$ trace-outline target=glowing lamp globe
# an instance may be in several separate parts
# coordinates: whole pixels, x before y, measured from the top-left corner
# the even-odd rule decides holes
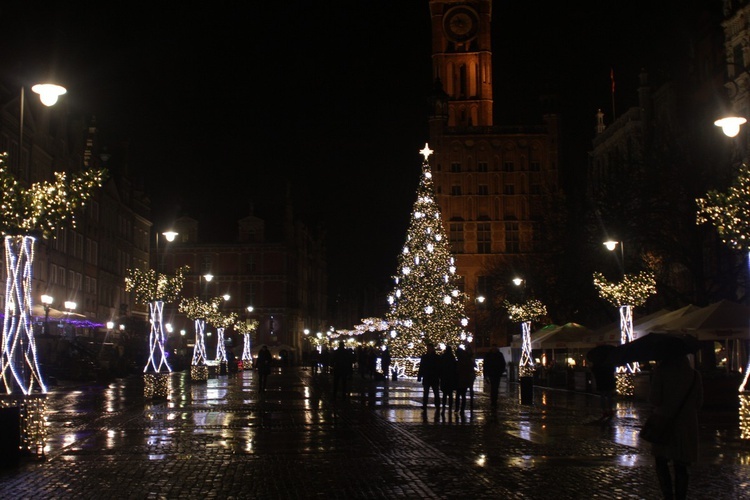
[[[727,117],[715,121],[714,123],[716,126],[721,127],[725,135],[729,137],[734,137],[738,135],[741,125],[745,124],[748,121],[742,117]]]
[[[52,106],[58,101],[58,97],[66,93],[67,91],[64,87],[53,84],[37,84],[32,87],[32,91],[40,95],[40,99],[43,104],[47,106]]]

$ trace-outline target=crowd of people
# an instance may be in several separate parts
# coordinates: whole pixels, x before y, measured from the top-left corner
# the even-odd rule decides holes
[[[473,387],[476,376],[475,365],[475,358],[470,348],[459,348],[454,352],[451,346],[446,346],[441,354],[437,353],[434,344],[428,343],[426,347],[426,353],[421,356],[417,376],[417,380],[423,384],[423,412],[427,411],[430,396],[432,393],[436,411],[446,411],[465,412],[467,405],[467,393],[468,397],[469,409],[473,409],[473,402],[474,396]],[[493,346],[484,359],[483,376],[490,383],[491,391],[491,404],[493,408],[497,406],[500,379],[506,368],[505,358],[497,346]]]

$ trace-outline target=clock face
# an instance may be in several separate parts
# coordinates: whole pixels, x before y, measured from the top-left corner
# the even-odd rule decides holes
[[[444,15],[444,30],[449,39],[459,42],[465,42],[475,37],[478,30],[478,21],[476,13],[473,10],[466,7],[459,6],[451,9]]]

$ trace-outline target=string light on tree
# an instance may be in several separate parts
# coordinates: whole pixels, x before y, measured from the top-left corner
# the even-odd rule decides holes
[[[521,357],[519,365],[519,376],[525,376],[532,375],[534,370],[534,361],[532,356],[531,335],[531,326],[533,322],[542,320],[547,314],[546,306],[540,301],[536,299],[528,299],[526,302],[518,304],[504,301],[504,307],[508,312],[510,320],[521,324],[522,330],[522,348]]]
[[[258,322],[257,320],[238,320],[233,326],[234,330],[243,337],[243,349],[241,358],[243,369],[249,369],[252,364],[251,339],[253,333],[257,330]]]
[[[743,162],[739,167],[736,177],[726,193],[713,190],[707,192],[705,198],[695,199],[698,207],[697,218],[697,224],[711,223],[716,228],[717,232],[723,243],[736,250],[743,251],[750,251],[750,167]],[[750,433],[750,403],[747,399],[748,395],[743,395],[740,402],[743,410],[740,414],[744,420],[746,430]],[[744,394],[748,389],[748,383],[750,376],[750,360],[747,361],[742,382],[739,387],[739,392]]]
[[[214,313],[218,308],[222,298],[218,297],[208,301],[204,301],[194,297],[192,298],[182,298],[178,306],[178,310],[187,317],[194,321],[196,337],[191,365],[191,380],[204,381],[208,379],[207,357],[205,345],[205,318]]]
[[[126,269],[125,286],[126,291],[134,293],[134,298],[137,303],[148,304],[149,308],[151,328],[149,338],[149,357],[146,365],[143,370],[144,374],[145,387],[144,392],[147,397],[166,397],[168,393],[168,378],[160,375],[173,371],[166,360],[165,342],[166,338],[162,321],[164,304],[174,302],[178,297],[184,284],[185,274],[189,269],[188,265],[175,270],[175,275],[171,276],[157,272],[153,270]]]
[[[469,337],[464,329],[468,323],[464,310],[465,295],[459,291],[459,277],[456,273],[455,260],[451,253],[439,208],[435,200],[432,178],[428,159],[432,151],[426,143],[420,152],[424,157],[421,176],[404,246],[398,257],[394,288],[388,299],[390,307],[387,318],[390,329],[384,340],[390,348],[396,368],[399,363],[403,363],[402,367],[409,365],[406,371],[409,375],[416,367],[417,358],[426,352],[426,343],[430,342],[437,346],[451,345],[455,348],[468,342]]]
[[[621,333],[621,345],[633,341],[633,308],[643,305],[649,297],[656,293],[656,283],[654,274],[650,272],[641,272],[636,275],[630,274],[625,274],[621,282],[617,283],[608,282],[602,273],[596,272],[593,275],[594,286],[598,289],[600,297],[619,308]],[[618,391],[622,394],[632,394],[631,379],[626,377],[620,377],[618,381]],[[618,368],[618,372],[632,374],[640,371],[638,363],[634,362]]]

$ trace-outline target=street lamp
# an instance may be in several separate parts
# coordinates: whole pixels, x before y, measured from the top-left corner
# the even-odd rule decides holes
[[[32,86],[31,90],[40,95],[40,101],[46,106],[53,106],[57,101],[59,96],[67,92],[65,88],[61,86],[47,83],[48,84],[37,84]],[[20,94],[19,136],[19,149],[18,166],[20,171],[23,146],[24,116],[25,112],[25,88],[21,85]]]
[[[54,300],[52,296],[51,296],[45,294],[41,296],[41,300],[45,313],[45,322],[44,331],[45,335],[49,335],[49,312],[52,304]]]
[[[621,241],[608,240],[603,243],[608,251],[615,251],[619,244],[621,256],[621,267],[624,276],[625,272],[624,247],[624,243]]]
[[[155,235],[155,258],[156,262],[155,266],[157,273],[159,270],[159,235],[158,230]],[[161,233],[165,238],[169,242],[173,242],[179,233],[169,230]]]
[[[729,137],[734,137],[738,135],[741,126],[747,122],[747,119],[743,117],[729,116],[715,121],[713,124],[721,128],[724,134]]]

